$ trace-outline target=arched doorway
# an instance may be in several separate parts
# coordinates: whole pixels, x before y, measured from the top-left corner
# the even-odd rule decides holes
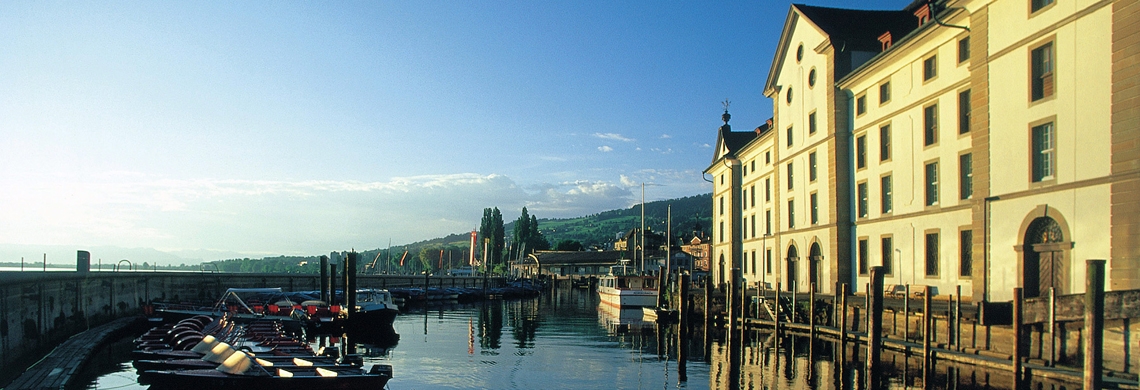
[[[1032,220],[1025,232],[1022,249],[1023,263],[1022,267],[1023,283],[1023,291],[1026,298],[1038,297],[1047,293],[1052,287],[1058,296],[1068,292],[1068,271],[1067,250],[1071,247],[1071,243],[1067,243],[1062,226],[1052,218],[1045,215]]]
[[[821,285],[820,278],[820,265],[822,258],[821,249],[818,242],[813,242],[809,250],[809,282],[813,284],[818,291]]]
[[[795,291],[797,278],[797,269],[796,265],[798,258],[798,251],[794,244],[788,247],[787,254],[785,271],[786,279],[786,287],[788,291]]]

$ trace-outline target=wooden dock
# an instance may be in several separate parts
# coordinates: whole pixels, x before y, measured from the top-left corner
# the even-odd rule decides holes
[[[104,343],[108,338],[138,321],[144,321],[143,317],[124,317],[72,336],[54,349],[46,356],[34,364],[4,389],[63,389],[75,374],[79,371],[96,348]]]

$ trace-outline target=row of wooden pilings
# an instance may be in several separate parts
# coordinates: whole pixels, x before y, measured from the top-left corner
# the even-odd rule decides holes
[[[1105,284],[1105,260],[1087,260],[1087,269],[1084,318],[1083,361],[1082,380],[1084,389],[1097,389],[1102,388]],[[729,372],[728,385],[739,386],[741,361],[746,328],[759,324],[743,319],[747,304],[744,300],[746,290],[740,268],[732,269],[732,284],[726,291],[725,304],[727,314],[725,320],[727,335]],[[883,367],[879,365],[883,343],[884,281],[885,270],[880,267],[871,267],[871,282],[868,287],[867,334],[862,337],[867,349],[866,370],[869,388],[878,388]],[[1012,328],[1014,337],[1010,366],[1016,388],[1020,388],[1030,379],[1025,376],[1023,343],[1026,335],[1022,328],[1022,288],[1013,288]],[[930,288],[926,287],[923,293],[922,348],[923,373],[928,373],[935,359],[931,338],[933,323]],[[833,333],[845,347],[847,342],[860,341],[859,333],[848,330],[846,310],[849,291],[847,284],[841,284],[834,305],[842,310],[838,318],[838,329],[828,328],[828,333]],[[808,334],[814,339],[822,326],[816,325],[814,284],[809,293]],[[706,333],[714,326],[713,306],[710,298],[714,289],[711,284],[706,284],[704,307]],[[776,311],[771,326],[777,334],[789,326],[780,321],[780,286],[777,282],[775,291]],[[692,312],[686,299],[679,299],[680,336],[686,334],[688,313]],[[687,297],[688,275],[682,274],[680,297]],[[788,318],[794,321],[794,314]]]

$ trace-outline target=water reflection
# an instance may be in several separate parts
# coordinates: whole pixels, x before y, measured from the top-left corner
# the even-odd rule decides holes
[[[822,339],[813,339],[805,335],[783,334],[778,336],[770,332],[746,332],[741,351],[741,364],[736,374],[728,363],[730,350],[723,334],[714,334],[710,350],[710,389],[859,389],[1014,389],[1012,372],[944,361],[935,361],[928,369],[924,369],[921,355],[909,356],[898,351],[884,349],[876,369],[880,372],[873,381],[867,370],[865,345],[851,342],[845,343]],[[1079,384],[1061,382],[1051,379],[1036,377],[1022,387],[1028,389],[1054,389],[1079,388]],[[739,383],[733,383],[730,379],[735,375],[739,377]]]

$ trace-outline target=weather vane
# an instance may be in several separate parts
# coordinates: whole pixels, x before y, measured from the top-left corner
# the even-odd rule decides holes
[[[724,105],[725,112],[727,112],[730,105],[730,101],[726,98],[724,102],[722,102],[723,107]]]

